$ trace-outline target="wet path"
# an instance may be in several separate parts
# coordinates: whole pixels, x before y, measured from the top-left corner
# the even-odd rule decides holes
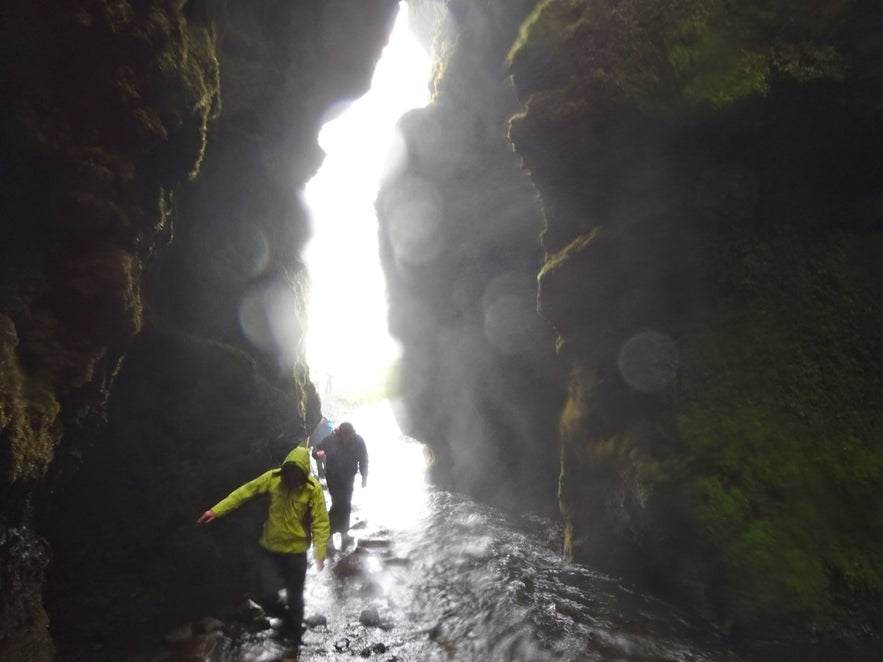
[[[326,573],[309,572],[306,613],[325,613],[329,626],[308,631],[300,659],[319,659],[349,642],[348,652],[360,653],[377,642],[389,651],[379,659],[424,660],[532,660],[651,659],[674,660],[736,659],[704,631],[678,618],[668,606],[624,589],[611,579],[582,567],[565,564],[559,552],[561,533],[556,524],[539,518],[514,518],[463,496],[429,488],[425,483],[422,447],[400,435],[387,404],[348,413],[370,446],[371,473],[366,490],[357,486],[354,501],[355,551],[337,556]],[[359,619],[365,609],[376,609],[382,625],[390,629],[366,628]]]
[[[669,606],[632,591],[585,567],[565,563],[559,553],[561,532],[556,524],[539,518],[515,518],[461,496],[428,487],[424,478],[425,462],[422,447],[399,432],[387,403],[352,411],[327,412],[335,425],[349,419],[367,443],[372,464],[367,488],[356,483],[350,544],[342,549],[342,541],[336,536],[337,551],[321,574],[313,565],[307,572],[306,619],[313,624],[305,634],[298,660],[336,660],[364,658],[388,661],[437,661],[728,660],[741,659],[725,647],[708,626],[690,624]],[[142,660],[187,660],[253,662],[294,659],[265,626],[249,631],[219,623],[215,632],[188,639]]]

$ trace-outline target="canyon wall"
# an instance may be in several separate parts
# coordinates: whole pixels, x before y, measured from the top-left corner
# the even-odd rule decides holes
[[[699,609],[732,633],[828,632],[879,627],[883,586],[881,547],[881,381],[883,306],[881,296],[881,93],[880,8],[871,3],[579,2],[552,0],[538,4],[507,57],[524,111],[511,118],[510,135],[541,195],[547,224],[542,238],[547,257],[539,276],[539,310],[557,329],[559,354],[571,365],[567,400],[561,417],[562,465],[559,502],[567,524],[566,550],[573,556],[625,574]]]
[[[505,134],[506,121],[519,107],[504,68],[504,57],[533,2],[488,3],[448,2],[443,13],[430,13],[437,3],[417,3],[418,28],[423,25],[435,64],[432,104],[408,114],[398,123],[407,143],[407,166],[384,186],[377,200],[381,249],[390,298],[390,332],[403,343],[404,354],[398,376],[397,395],[403,404],[400,422],[405,432],[427,443],[433,452],[432,477],[440,484],[469,493],[508,509],[552,512],[560,461],[556,422],[563,398],[564,371],[554,352],[552,328],[537,314],[536,277],[544,259],[539,237],[544,222],[539,197]]]
[[[197,603],[240,595],[243,540],[251,542],[262,515],[253,510],[237,524],[197,535],[193,519],[236,485],[276,464],[319,421],[320,403],[302,356],[308,282],[299,256],[310,230],[297,191],[322,164],[316,136],[328,106],[364,93],[393,23],[397,2],[213,2],[208,0],[110,3],[86,0],[72,3],[14,2],[3,9],[3,232],[0,291],[0,471],[0,658],[43,661],[53,657],[53,635],[65,646],[100,646],[104,640],[167,625],[176,610],[189,617]]]
[[[548,0],[538,3],[446,3],[448,22],[435,31],[435,102],[401,120],[412,161],[378,198],[393,331],[406,347],[401,375],[404,427],[436,449],[436,479],[504,505],[540,503],[530,491],[559,475],[557,490],[568,556],[625,577],[692,608],[734,634],[829,633],[879,628],[883,590],[880,552],[881,404],[881,184],[879,7],[867,2],[631,2]],[[529,302],[536,296],[542,323],[538,325]]]

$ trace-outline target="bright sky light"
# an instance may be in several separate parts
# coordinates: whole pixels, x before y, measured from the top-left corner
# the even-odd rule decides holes
[[[313,380],[323,389],[328,375],[332,376],[333,392],[344,395],[374,390],[385,382],[386,374],[400,352],[396,342],[388,335],[386,287],[378,256],[378,226],[373,205],[381,179],[403,157],[402,141],[393,125],[408,110],[428,104],[429,57],[409,29],[406,4],[402,1],[391,37],[376,68],[369,93],[352,103],[342,114],[323,126],[318,142],[327,155],[321,169],[304,189],[304,198],[311,213],[313,234],[304,254],[312,282],[307,343],[307,359]]]

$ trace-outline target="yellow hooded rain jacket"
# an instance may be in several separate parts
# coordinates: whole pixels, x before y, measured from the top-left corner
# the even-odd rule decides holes
[[[263,548],[276,553],[295,553],[306,552],[310,545],[311,532],[313,540],[313,556],[317,559],[325,558],[327,541],[330,534],[330,526],[322,487],[310,470],[310,457],[308,449],[298,446],[288,454],[283,464],[294,463],[302,469],[307,477],[307,482],[299,488],[290,489],[283,483],[280,470],[271,470],[236,489],[210,509],[219,517],[235,509],[258,494],[268,493],[270,497],[269,510],[259,542]],[[311,516],[311,524],[305,524],[308,512]]]

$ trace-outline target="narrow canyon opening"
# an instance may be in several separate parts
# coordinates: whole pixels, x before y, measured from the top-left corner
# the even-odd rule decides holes
[[[407,3],[401,2],[392,33],[374,72],[370,90],[358,100],[340,100],[327,111],[328,118],[319,135],[319,143],[326,155],[318,174],[306,184],[303,194],[310,216],[311,235],[304,256],[310,278],[307,343],[307,363],[321,396],[337,396],[354,402],[384,398],[390,373],[400,354],[400,346],[389,334],[386,285],[379,258],[378,225],[374,204],[380,186],[386,178],[406,165],[405,141],[394,125],[405,112],[429,103],[430,60],[427,53],[410,29]]]
[[[252,646],[229,612],[245,592],[266,511],[256,502],[209,529],[195,524],[206,508],[245,481],[273,469],[326,418],[352,421],[372,449],[371,478],[362,493],[358,547],[333,572],[309,583],[315,610],[328,598],[328,629],[312,634],[316,659],[330,655],[354,624],[353,654],[388,647],[398,659],[573,659],[598,658],[721,659],[741,637],[780,640],[791,658],[825,638],[834,657],[848,657],[843,641],[872,635],[877,660],[881,625],[881,493],[881,196],[879,3],[675,2],[658,11],[614,0],[299,0],[69,3],[9,1],[0,30],[2,157],[0,272],[0,660],[119,660],[111,644],[161,646],[156,634],[206,614],[225,617],[226,633],[188,639],[189,645]],[[393,630],[369,629],[359,610],[386,605],[399,618]],[[671,604],[685,608],[704,623],[690,632]],[[651,594],[662,610],[642,621]]]

